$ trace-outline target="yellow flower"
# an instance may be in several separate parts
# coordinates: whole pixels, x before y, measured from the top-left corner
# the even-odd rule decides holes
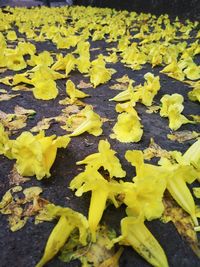
[[[192,64],[191,64],[184,70],[184,74],[185,73],[187,78],[191,80],[196,80],[200,79],[200,67],[198,66],[194,63]]]
[[[12,49],[5,51],[6,60],[6,64],[7,68],[14,71],[18,71],[26,68],[27,66],[27,65],[23,57],[19,52],[18,50],[10,50]]]
[[[17,40],[17,36],[15,32],[16,31],[10,31],[12,30],[8,31],[7,36],[7,40],[12,41],[13,41]]]
[[[84,116],[85,118],[85,119],[82,124],[78,126],[70,136],[77,136],[85,132],[87,132],[95,136],[97,136],[101,135],[102,131],[102,122],[100,116],[96,113],[94,112],[90,106],[86,106],[81,112],[80,115]]]
[[[193,86],[193,90],[188,93],[188,96],[191,101],[199,101],[200,103],[200,82],[196,82]]]
[[[36,48],[34,44],[27,42],[19,42],[17,48],[20,54],[23,55],[31,55],[35,54],[36,50]]]
[[[163,69],[162,69],[161,73],[165,73],[169,76],[173,78],[178,80],[183,81],[185,77],[185,75],[180,67],[176,61],[175,60],[173,61]]]
[[[175,130],[179,129],[180,128],[182,124],[190,123],[194,123],[193,122],[188,120],[185,116],[181,114],[184,108],[183,104],[182,104],[184,100],[182,95],[178,94],[174,94],[170,95],[166,94],[161,99],[162,106],[160,112],[161,117],[168,117],[169,119],[169,125],[170,129]]]
[[[130,113],[123,113],[119,115],[118,116],[117,121],[113,128],[114,135],[111,135],[112,138],[115,138],[121,142],[127,143],[132,142],[139,142],[141,139],[143,132],[141,124],[137,117]]]
[[[58,89],[57,89],[55,81],[49,79],[47,80],[40,80],[34,83],[33,93],[35,98],[43,100],[48,100],[56,98],[58,94]]]
[[[7,44],[6,45],[6,41],[4,36],[0,31],[0,43],[1,55],[4,49],[5,49]]]
[[[117,238],[112,240],[113,243],[119,242],[119,244],[125,245],[132,246],[135,251],[139,254],[147,261],[152,265],[155,266],[164,267],[168,267],[168,264],[166,256],[162,248],[154,237],[145,225],[142,216],[137,217],[129,216],[131,217],[126,217],[121,220],[121,234],[122,235]]]
[[[169,160],[165,158],[160,158],[162,159],[158,162],[162,167],[166,169],[167,177],[167,189],[175,200],[186,212],[190,214],[193,221],[195,225],[198,225],[198,223],[195,212],[195,203],[192,195],[188,187],[187,186],[186,182],[191,183],[198,177],[198,174],[193,167],[189,165],[190,163],[189,161],[186,165],[187,156],[183,157],[175,154],[175,158],[180,161],[181,161],[180,164],[174,163],[176,164],[172,164]]]
[[[155,77],[151,72],[150,74],[149,72],[145,74],[144,77],[146,81],[143,86],[141,85],[137,86],[135,89],[134,95],[135,101],[139,101],[140,99],[141,103],[142,103],[147,106],[151,106],[153,101],[154,96],[157,94],[160,88],[159,76],[157,76]]]
[[[115,138],[121,142],[138,142],[140,141],[143,134],[142,126],[140,122],[140,119],[135,109],[132,107],[130,102],[127,103],[123,105],[117,105],[116,109],[120,112],[125,111],[126,111],[119,115],[118,116],[117,121],[112,130],[115,133],[110,135],[111,138]]]
[[[88,55],[84,56],[86,55],[81,55],[80,57],[76,59],[76,63],[77,69],[80,71],[78,72],[84,73],[88,73],[89,71],[89,69],[91,65],[90,61],[90,57],[89,55],[87,56]]]
[[[30,75],[32,83],[36,82],[40,80],[47,80],[49,79],[54,80],[61,79],[65,78],[65,75],[55,71],[50,68],[46,65],[45,64],[41,64],[36,66],[32,69],[31,68]]]
[[[26,73],[15,74],[13,77],[12,85],[16,85],[20,83],[24,83],[32,85],[32,81],[25,76],[28,76],[28,73],[24,72]]]
[[[132,165],[136,167],[136,175],[133,179],[133,183],[126,183],[122,184],[124,188],[123,192],[124,192],[125,196],[124,198],[124,202],[127,206],[129,211],[135,216],[137,216],[141,213],[143,214],[145,219],[150,220],[160,218],[164,210],[164,207],[162,201],[163,195],[166,188],[166,181],[167,171],[163,168],[159,166],[155,166],[151,164],[144,164],[144,157],[142,152],[136,150],[132,151],[128,150],[125,155],[125,157]]]
[[[58,147],[66,147],[71,139],[66,136],[55,138],[55,136],[45,137],[43,132],[39,133],[38,135],[34,136],[29,132],[24,132],[13,142],[12,151],[12,155],[16,160],[16,167],[19,173],[24,176],[31,176],[36,175],[37,179],[41,179],[45,176],[50,177],[50,169],[53,164],[54,163]]]
[[[75,67],[76,61],[75,57],[71,54],[68,54],[65,58],[66,65],[65,66],[65,70],[66,76],[67,78],[69,74]]]
[[[147,60],[147,56],[141,51],[138,49],[137,44],[138,43],[134,42],[130,45],[132,46],[127,47],[122,53],[122,58],[123,56],[122,63],[128,64],[132,69],[137,70],[141,69],[141,65],[145,64]]]
[[[102,167],[109,172],[110,176],[111,179],[114,175],[114,177],[118,177],[121,178],[125,176],[127,174],[126,173],[122,168],[118,158],[115,156],[116,152],[110,148],[110,145],[108,141],[106,140],[100,140],[98,147],[99,152],[97,153],[92,154],[86,157],[84,160],[77,162],[77,165],[84,164],[91,165],[97,170],[101,167]]]
[[[79,239],[76,244],[81,243],[81,245],[86,245],[87,241],[86,239],[88,234],[88,223],[86,218],[81,214],[69,208],[63,208],[59,206],[56,206],[52,204],[48,204],[46,210],[47,208],[47,214],[50,218],[59,217],[58,223],[56,225],[52,231],[48,239],[43,256],[39,262],[36,266],[37,267],[41,267],[43,266],[55,256],[64,245],[70,236],[74,229],[78,228],[79,232]]]
[[[60,70],[65,70],[66,66],[66,55],[64,58],[62,54],[56,54],[56,61],[51,67],[51,69],[55,71]]]
[[[121,92],[114,97],[114,98],[108,100],[111,101],[118,101],[116,102],[130,101],[134,104],[136,101],[134,93],[134,89],[132,85],[134,82],[134,80],[129,80],[129,85],[127,89],[125,91]]]
[[[89,72],[90,78],[91,83],[94,85],[94,88],[100,84],[101,84],[105,83],[111,79],[111,74],[109,70],[107,69],[106,68],[105,63],[102,56],[100,55],[96,60],[92,61],[91,66],[91,68]]]
[[[188,150],[184,153],[183,158],[187,163],[192,165],[193,166],[198,170],[200,171],[200,139],[198,140],[194,143],[194,144],[190,146]]]
[[[31,59],[27,61],[28,65],[33,66],[40,65],[40,64],[48,66],[51,66],[53,63],[53,59],[48,51],[43,51],[45,52],[40,53],[38,56],[33,53],[31,55]]]
[[[69,95],[71,102],[72,105],[78,98],[84,98],[89,96],[90,95],[86,94],[83,92],[75,88],[75,84],[70,80],[69,79],[66,83],[66,93]]]
[[[74,177],[70,184],[70,188],[73,190],[77,189],[76,196],[80,197],[84,192],[92,191],[89,210],[88,215],[88,219],[89,225],[92,235],[92,241],[95,242],[96,238],[96,230],[99,223],[102,217],[104,210],[106,206],[107,199],[109,199],[113,202],[116,207],[118,207],[118,203],[115,199],[115,195],[117,195],[120,190],[120,185],[114,181],[109,182],[105,179],[103,177],[98,171],[95,166],[90,165],[86,167],[85,171]]]

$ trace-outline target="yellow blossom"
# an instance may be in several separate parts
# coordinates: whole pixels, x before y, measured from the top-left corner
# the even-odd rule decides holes
[[[34,83],[33,93],[35,98],[43,100],[48,100],[56,98],[58,94],[58,89],[57,89],[55,81],[48,79],[50,80],[40,80]]]
[[[37,179],[41,179],[45,176],[50,177],[50,169],[53,164],[54,163],[57,151],[57,148],[62,147],[66,147],[71,139],[67,136],[59,137],[56,140],[54,134],[53,136],[45,137],[44,132],[40,132],[38,135],[34,136],[29,132],[24,132],[13,142],[12,149],[12,155],[16,160],[16,166],[17,170],[21,175],[26,176],[31,176],[36,175]]]
[[[183,115],[180,113],[182,112],[184,108],[183,104],[182,104],[184,100],[182,95],[178,94],[174,94],[170,95],[166,94],[161,99],[162,106],[160,111],[160,115],[163,117],[168,117],[169,119],[169,125],[170,129],[175,130],[179,129],[180,128],[182,124],[190,123],[194,123],[193,122],[189,120]]]
[[[86,94],[83,92],[75,88],[75,84],[70,80],[69,79],[66,83],[66,93],[69,95],[71,102],[72,105],[78,98],[84,98],[89,96],[90,95]]]
[[[101,84],[105,83],[111,79],[111,74],[109,70],[107,69],[106,68],[105,63],[102,56],[99,56],[96,60],[92,61],[91,66],[91,68],[89,72],[91,84],[92,83],[94,86],[95,89],[99,84]]]
[[[121,220],[121,234],[122,235],[117,238],[112,240],[113,243],[119,242],[119,244],[127,245],[133,247],[133,249],[152,265],[158,267],[156,266],[168,267],[168,264],[166,256],[162,248],[154,237],[145,225],[142,216],[137,217],[129,216],[130,217],[126,217]]]
[[[77,136],[85,132],[87,132],[95,136],[97,136],[101,135],[102,131],[102,122],[100,116],[96,113],[94,112],[90,106],[86,106],[81,112],[80,115],[84,116],[85,118],[85,119],[74,131],[70,136]]]
[[[17,40],[17,36],[15,31],[10,31],[12,30],[8,31],[7,36],[7,40],[12,41],[13,41]]]

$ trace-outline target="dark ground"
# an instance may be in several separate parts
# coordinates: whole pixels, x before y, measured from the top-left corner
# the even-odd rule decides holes
[[[100,7],[107,7],[114,8],[118,10],[124,10],[140,12],[156,14],[157,15],[164,14],[166,13],[172,16],[178,16],[186,19],[188,18],[194,20],[199,20],[200,18],[200,1],[198,0],[172,0],[174,1],[166,0],[112,0],[74,0],[74,3],[80,5],[85,5],[85,6],[89,5]]]
[[[67,149],[59,149],[56,160],[51,170],[52,177],[40,182],[33,178],[31,181],[24,184],[24,188],[36,185],[41,186],[45,192],[41,195],[55,204],[70,207],[87,215],[89,203],[89,194],[85,194],[81,199],[74,196],[73,192],[68,189],[69,182],[78,173],[76,162],[97,151],[98,140],[107,138],[111,144],[112,148],[117,151],[123,167],[127,172],[127,180],[133,178],[133,168],[128,164],[124,158],[125,151],[129,149],[144,149],[148,147],[151,136],[162,147],[168,150],[177,150],[184,152],[194,141],[189,141],[182,144],[167,139],[167,135],[170,131],[167,119],[160,118],[159,114],[146,114],[146,107],[141,104],[137,104],[136,108],[144,126],[144,134],[141,141],[137,143],[124,144],[112,139],[108,137],[115,122],[104,122],[103,135],[97,138],[90,135],[86,134],[73,138]],[[9,230],[6,216],[0,215],[0,267],[33,267],[38,261],[42,255],[46,241],[55,223],[43,223],[35,226],[31,217],[25,227],[14,233]],[[170,267],[196,267],[200,266],[200,262],[188,245],[179,235],[172,223],[164,224],[158,220],[148,223],[149,228],[164,249],[168,258]],[[84,102],[95,105],[95,110],[101,117],[105,117],[116,120],[118,114],[114,111],[115,103],[107,101],[119,92],[108,88],[109,86],[116,83],[115,79],[125,74],[136,81],[136,84],[143,82],[143,76],[146,72],[150,71],[155,74],[159,74],[160,67],[151,68],[148,64],[140,71],[133,71],[129,68],[125,68],[121,63],[107,65],[117,69],[117,73],[113,75],[111,80],[104,85],[100,85],[95,89],[85,89],[84,91],[93,97],[84,100]],[[20,96],[8,101],[0,102],[0,110],[11,113],[16,105],[18,105],[36,110],[37,114],[33,119],[28,121],[27,127],[22,131],[31,129],[43,117],[49,117],[59,115],[63,106],[58,104],[59,100],[65,97],[65,80],[61,80],[57,82],[60,91],[59,95],[55,100],[47,101],[43,101],[34,99],[31,92],[22,92]],[[199,114],[199,103],[189,101],[187,94],[189,87],[181,82],[169,78],[165,75],[160,73],[161,90],[155,98],[154,103],[158,104],[160,99],[164,94],[177,92],[183,95],[185,100],[184,105],[184,115]],[[147,262],[142,259],[138,254],[129,247],[126,247],[120,261],[120,267],[146,267],[150,266]],[[116,210],[113,206],[109,206],[105,212],[102,221],[115,228],[119,234],[120,219],[125,216],[124,206]],[[8,175],[13,166],[13,162],[0,155],[0,198],[9,188]],[[101,50],[91,51],[93,59],[98,52],[104,53],[108,44],[102,41],[91,42],[91,48],[96,47],[101,47]],[[55,259],[45,266],[50,267],[58,267],[67,266],[76,267],[81,265],[76,262],[72,262],[68,264],[63,263],[57,259]],[[37,50],[40,52],[47,49],[53,51],[55,48],[50,41],[42,44],[37,43]],[[58,125],[54,124],[47,132],[48,135],[56,133],[58,135],[65,134],[65,131],[60,129]],[[75,84],[77,85],[83,77],[79,72],[73,71],[70,77]],[[188,124],[181,127],[181,130],[191,130],[200,131],[200,126]],[[0,75],[2,77],[9,74],[9,72]],[[84,81],[88,82],[89,78],[84,78]],[[1,84],[1,88],[9,88]],[[65,49],[62,53],[66,53]],[[113,46],[113,43],[108,46]]]

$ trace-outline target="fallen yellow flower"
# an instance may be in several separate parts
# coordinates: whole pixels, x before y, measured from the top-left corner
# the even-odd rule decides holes
[[[137,217],[133,217],[131,216],[129,217],[125,217],[125,218],[121,220],[121,234],[122,235],[117,238],[112,240],[113,243],[117,243],[122,244],[128,246],[132,246],[135,251],[139,254],[147,261],[152,265],[156,267],[168,267],[168,264],[166,256],[162,248],[159,244],[158,242],[147,228],[144,223],[142,216]]]

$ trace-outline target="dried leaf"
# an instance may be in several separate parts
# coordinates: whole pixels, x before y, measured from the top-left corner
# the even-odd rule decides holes
[[[8,114],[0,110],[0,118],[1,122],[2,120],[6,120]]]
[[[195,131],[190,131],[184,130],[186,131],[178,131],[171,134],[169,134],[167,135],[168,139],[173,140],[171,141],[176,141],[180,143],[182,143],[189,140],[195,139],[200,136],[200,133],[198,133]]]
[[[147,107],[146,113],[150,114],[155,113],[157,113],[159,111],[160,107],[161,106],[153,105],[155,106],[151,106]]]
[[[110,89],[119,90],[126,90],[128,87],[128,85],[121,83],[117,83],[119,84],[115,84],[109,87]]]
[[[90,51],[95,51],[100,50],[100,47],[95,47],[97,48],[91,48]]]
[[[19,96],[19,94],[0,94],[0,101],[7,101],[15,97]]]
[[[44,118],[40,121],[37,123],[38,124],[29,130],[32,132],[38,132],[42,130],[46,130],[49,129],[50,125],[51,126],[52,121],[54,118],[55,117],[52,117],[48,118]]]
[[[0,68],[0,73],[3,73],[7,71],[7,68]]]
[[[15,91],[32,91],[33,89],[28,87],[25,85],[19,85],[12,87],[12,90]]]
[[[107,226],[102,226],[98,228],[97,233],[97,239],[95,243],[91,243],[87,245],[89,246],[81,247],[81,246],[76,249],[74,249],[77,244],[76,239],[77,239],[76,234],[72,235],[69,240],[64,247],[61,253],[60,259],[65,262],[68,262],[73,259],[78,259],[82,262],[83,266],[91,266],[88,264],[90,264],[95,267],[109,267],[107,266],[117,267],[118,265],[118,260],[123,250],[119,250],[121,251],[116,255],[113,248],[109,249],[108,247],[111,241],[111,239],[115,237],[115,232],[112,230],[108,230]],[[112,265],[107,265],[107,263],[106,262],[110,263],[110,262],[114,264]]]
[[[14,111],[16,115],[32,115],[36,113],[36,111],[31,109],[26,109],[23,107],[17,105],[16,107],[15,105]]]
[[[93,87],[91,83],[87,83],[82,80],[81,80],[79,84],[78,83],[77,88],[83,89],[88,88],[92,88]]]
[[[28,219],[28,217],[36,215],[40,212],[46,207],[44,206],[50,203],[47,200],[40,198],[39,195],[42,191],[43,190],[39,187],[33,187],[27,188],[23,190],[24,195],[24,197],[18,196],[17,193],[21,191],[22,191],[22,187],[20,186],[15,186],[7,191],[4,195],[1,202],[0,203],[0,213],[6,215],[8,215],[8,219],[9,225],[11,231],[16,231],[22,228],[26,223]]]
[[[25,115],[20,115],[12,118],[14,119],[11,121],[9,121],[9,117],[8,116],[8,121],[7,125],[5,122],[4,126],[7,127],[10,132],[15,132],[25,127],[26,125],[27,116]]]
[[[23,213],[23,215],[28,217],[33,216],[39,213],[43,210],[44,210],[46,205],[50,204],[50,202],[45,199],[38,197],[34,199],[33,204],[28,205],[25,209]],[[36,223],[36,219],[35,217],[35,221]]]
[[[13,168],[8,176],[9,180],[9,184],[12,185],[18,185],[26,182],[30,180],[30,178],[24,177],[19,174],[16,169],[16,168],[14,164]]]
[[[167,150],[162,149],[159,145],[155,143],[153,138],[150,139],[150,144],[148,148],[143,151],[144,155],[144,158],[148,160],[152,159],[154,157],[162,157],[171,158],[171,156]]]
[[[162,218],[163,222],[167,222],[172,221],[174,224],[177,230],[181,236],[183,238],[187,241],[191,248],[198,257],[200,258],[200,250],[197,237],[191,217],[180,207],[179,207],[173,199],[169,195],[165,195],[163,199],[163,203],[165,208],[164,213]]]
[[[120,78],[116,79],[117,82],[122,83],[129,83],[130,80],[127,74],[124,75]]]
[[[76,101],[75,99],[75,102],[70,99],[70,98],[67,97],[59,101],[59,104],[62,105],[69,105],[74,104],[80,106],[85,106],[88,105],[83,102],[77,99]]]
[[[43,192],[42,188],[37,186],[32,186],[34,187],[30,187],[23,190],[23,194],[25,195],[26,202],[30,202],[31,201],[36,197],[37,197]]]
[[[70,105],[63,109],[62,108],[62,113],[67,114],[75,114],[79,112],[80,110],[78,106],[73,104],[74,105]]]

